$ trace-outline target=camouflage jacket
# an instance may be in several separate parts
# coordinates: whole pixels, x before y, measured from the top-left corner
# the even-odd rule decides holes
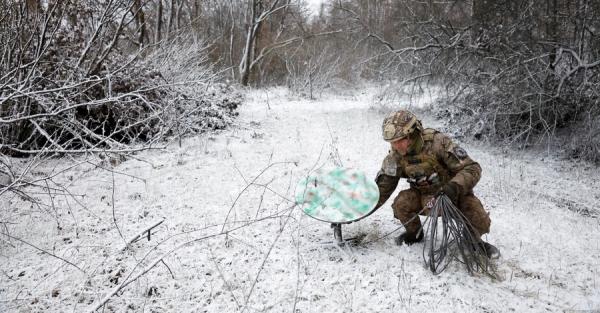
[[[412,188],[418,189],[422,195],[429,195],[434,194],[442,188],[447,182],[455,182],[460,186],[463,194],[470,193],[481,177],[481,166],[469,157],[465,150],[454,143],[448,136],[433,129],[425,129],[419,138],[410,147],[407,155],[403,156],[392,149],[386,157],[376,179],[380,194],[379,201],[377,207],[381,206],[391,196],[398,184],[400,178],[406,178]]]

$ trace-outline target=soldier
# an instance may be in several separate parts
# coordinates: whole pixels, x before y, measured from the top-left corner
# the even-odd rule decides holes
[[[480,201],[473,193],[473,189],[479,180],[481,173],[481,168],[479,164],[470,158],[464,149],[457,145],[446,135],[430,128],[424,129],[421,123],[413,113],[403,110],[389,114],[383,121],[383,137],[385,141],[390,142],[392,148],[385,158],[381,169],[377,175],[376,180],[380,193],[377,209],[391,196],[398,184],[400,178],[407,178],[411,188],[401,191],[392,204],[394,217],[400,220],[405,227],[405,232],[395,239],[396,244],[401,245],[405,243],[409,245],[422,241],[424,236],[420,220],[417,216],[431,199],[442,192],[448,196],[451,200],[470,222],[472,231],[476,239],[489,232],[490,224],[489,214],[485,211]],[[492,245],[480,239],[480,245],[491,259],[499,257],[499,250]]]

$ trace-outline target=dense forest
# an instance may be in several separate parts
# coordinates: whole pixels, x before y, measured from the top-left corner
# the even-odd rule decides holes
[[[236,107],[242,102],[238,87],[286,86],[299,95],[315,99],[325,90],[355,87],[366,82],[391,85],[385,97],[392,102],[399,92],[418,92],[429,86],[439,86],[446,92],[436,114],[459,128],[459,135],[522,147],[545,145],[556,147],[566,156],[600,161],[600,80],[600,3],[591,0],[501,1],[474,0],[440,1],[340,0],[323,2],[318,12],[309,11],[306,3],[298,0],[141,0],[63,1],[20,0],[1,2],[0,39],[3,43],[0,60],[0,149],[4,155],[20,156],[98,151],[131,151],[130,143],[140,143],[147,148],[161,140],[225,127],[236,114]]]

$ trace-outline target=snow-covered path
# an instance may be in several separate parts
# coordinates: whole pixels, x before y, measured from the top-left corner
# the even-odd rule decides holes
[[[486,239],[499,247],[504,255],[497,263],[500,280],[470,275],[457,263],[436,277],[423,266],[422,245],[396,247],[391,236],[363,245],[342,249],[324,242],[333,240],[330,226],[305,216],[292,203],[295,183],[315,167],[337,165],[358,168],[374,176],[389,146],[380,138],[380,123],[385,113],[372,107],[372,92],[312,101],[289,98],[284,90],[251,91],[235,128],[220,133],[183,140],[181,146],[174,144],[165,151],[146,151],[113,167],[116,173],[90,168],[58,177],[70,183],[73,194],[84,194],[85,210],[64,199],[55,199],[59,218],[65,219],[59,230],[53,217],[17,204],[2,211],[2,221],[16,221],[8,226],[12,234],[77,265],[83,271],[16,241],[14,247],[1,243],[0,312],[80,312],[88,310],[120,284],[129,283],[106,303],[105,312],[508,312],[555,312],[600,309],[600,224],[598,216],[600,199],[600,172],[597,168],[520,153],[503,153],[485,146],[463,145],[473,158],[481,163],[485,173],[476,190],[493,218],[491,232]],[[365,220],[343,227],[345,236],[364,235],[369,242],[399,227],[387,205]],[[159,220],[164,219],[151,238],[134,243],[130,249],[120,252],[126,239]],[[150,269],[139,280],[129,281],[144,269]],[[437,123],[422,115],[426,127]]]

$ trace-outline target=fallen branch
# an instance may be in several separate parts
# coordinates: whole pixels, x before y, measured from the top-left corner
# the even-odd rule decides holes
[[[127,249],[133,243],[139,239],[146,233],[148,233],[148,238],[150,241],[150,231],[155,228],[161,224],[166,220],[164,219],[161,220],[144,229],[128,240],[127,240],[125,244],[120,250],[121,252]]]
[[[148,150],[161,150],[166,148],[162,146],[160,147],[148,147],[125,149],[88,149],[82,150],[66,149],[62,150],[58,149],[43,149],[29,150],[25,150],[9,147],[6,148],[16,152],[26,154],[38,154],[42,153],[63,154],[75,154],[98,153],[125,153],[138,152]],[[0,148],[2,148],[1,144]]]

